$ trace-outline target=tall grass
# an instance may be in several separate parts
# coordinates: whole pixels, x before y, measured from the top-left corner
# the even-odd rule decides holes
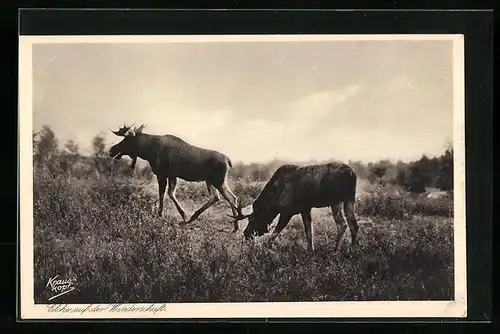
[[[302,224],[299,217],[295,217],[271,247],[265,243],[266,236],[248,244],[239,236],[231,233],[231,222],[224,218],[230,207],[222,201],[206,211],[191,227],[179,228],[180,217],[168,198],[164,217],[156,217],[157,189],[155,184],[130,180],[80,180],[69,178],[51,177],[43,173],[36,173],[34,183],[34,234],[35,302],[46,303],[51,294],[46,287],[48,279],[57,275],[77,278],[77,290],[52,301],[57,303],[110,302],[294,301],[349,300],[396,300],[453,299],[453,231],[451,203],[411,197],[407,194],[399,197],[383,190],[361,189],[357,206],[361,222],[366,215],[378,218],[375,224],[361,224],[359,249],[351,249],[347,243],[339,255],[333,252],[336,229],[328,209],[313,211],[316,251],[313,255],[307,252]],[[190,213],[209,199],[204,184],[181,183],[177,197]],[[246,205],[259,194],[261,183],[232,182],[231,186]]]

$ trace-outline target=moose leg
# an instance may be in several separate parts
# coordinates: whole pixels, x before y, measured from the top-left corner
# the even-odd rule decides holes
[[[352,246],[357,246],[357,234],[359,229],[359,225],[358,225],[355,213],[354,202],[350,201],[346,201],[345,203],[344,201],[344,210],[347,220],[351,232]]]
[[[208,202],[206,203],[193,214],[189,220],[189,221],[182,223],[185,224],[190,223],[197,219],[201,214],[211,206],[220,200],[220,197],[217,191],[217,189],[207,182],[207,186],[210,196],[211,196]]]
[[[176,207],[184,222],[185,221],[187,220],[187,216],[184,210],[178,201],[175,195],[176,191],[177,183],[177,179],[176,177],[172,177],[168,179],[168,194],[171,199]]]
[[[132,159],[132,161],[130,167],[131,170],[134,170],[136,165],[137,160],[137,156],[133,156]]]
[[[309,251],[314,251],[313,231],[312,226],[312,221],[311,212],[310,210],[302,213],[301,214],[305,230],[307,241]]]
[[[158,216],[162,217],[163,205],[164,199],[164,195],[167,183],[167,179],[162,177],[159,177],[158,175],[159,193],[159,203]]]
[[[274,241],[279,234],[289,222],[293,215],[289,214],[281,213],[277,224],[271,235],[269,242],[270,242]]]
[[[342,203],[338,203],[331,206],[332,211],[335,222],[336,223],[339,230],[336,242],[335,251],[339,251],[341,247],[345,234],[347,227],[347,225],[343,216],[342,211]]]
[[[220,192],[224,198],[229,204],[231,208],[233,215],[236,216],[238,215],[237,207],[238,203],[238,199],[236,195],[229,189],[226,182],[225,181],[222,185],[217,188]],[[238,231],[238,220],[235,219],[233,222],[233,233]]]

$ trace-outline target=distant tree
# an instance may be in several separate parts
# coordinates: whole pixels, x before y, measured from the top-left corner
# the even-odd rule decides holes
[[[106,147],[104,137],[97,135],[93,138],[92,143],[94,165],[97,178],[101,175],[112,176],[113,174],[113,167],[111,162],[106,156]]]
[[[424,155],[423,155],[421,159],[415,162],[411,163],[408,169],[405,177],[405,181],[407,186],[409,190],[415,193],[422,193],[426,191],[426,187],[431,185],[432,179],[430,164],[431,166],[430,159]]]
[[[395,179],[396,184],[397,184],[405,188],[408,188],[408,183],[407,185],[406,177],[407,171],[406,166],[402,167],[403,166],[399,166],[397,170],[396,181]]]
[[[385,175],[386,171],[386,167],[384,166],[375,166],[372,171],[374,175],[378,177],[378,178],[382,178]]]
[[[231,178],[236,180],[240,180],[244,178],[245,176],[245,164],[241,163],[235,163],[232,168],[230,174]]]
[[[263,166],[260,164],[252,163],[254,164],[250,164],[249,169],[250,175],[250,179],[253,181],[260,181],[264,179]]]
[[[65,173],[70,174],[78,160],[79,154],[79,148],[77,144],[72,140],[68,140],[65,145],[64,150],[60,154],[60,167]]]
[[[369,163],[368,166],[368,178],[371,183],[376,182],[380,184],[385,184],[386,180],[382,179],[386,173],[389,166],[391,162],[382,160],[376,163]]]
[[[99,156],[101,157],[105,155],[105,149],[106,147],[105,142],[103,137],[99,135],[97,135],[93,138],[92,142],[93,152],[95,156]]]
[[[448,191],[453,190],[453,173],[454,169],[453,158],[453,147],[449,146],[445,152],[439,159],[439,167],[438,174],[436,182],[436,186],[442,190]]]
[[[79,155],[79,146],[72,140],[68,140],[66,144],[65,145],[66,152],[68,152],[68,154],[75,156]]]
[[[348,163],[355,171],[359,179],[366,179],[367,177],[367,172],[366,167],[362,162],[358,161],[351,161],[351,159]]]
[[[429,164],[428,171],[432,179],[431,182],[432,185],[435,186],[439,172],[440,166],[440,158],[436,157],[430,159]]]
[[[52,163],[56,159],[58,152],[58,142],[56,137],[52,129],[48,126],[44,125],[39,132],[34,134],[33,138],[34,148],[34,156],[35,164],[40,165]]]

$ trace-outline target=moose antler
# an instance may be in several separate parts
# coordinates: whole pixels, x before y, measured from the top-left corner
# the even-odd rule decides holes
[[[138,127],[132,127],[135,123],[135,121],[131,127],[130,127],[131,129],[127,132],[126,136],[135,136],[140,133],[142,133],[143,128],[144,130],[145,125],[142,125]]]
[[[241,201],[240,201],[237,208],[237,215],[235,216],[228,214],[227,215],[233,219],[237,221],[242,220],[248,218],[252,216],[253,212],[252,212],[248,214],[243,214],[242,212]]]
[[[124,126],[119,128],[119,129],[120,130],[116,131],[109,130],[113,133],[118,136],[125,136],[126,133],[130,130],[131,126],[127,126],[125,123]]]
[[[139,127],[134,129],[134,133],[136,134],[141,133],[144,128],[146,125],[142,124],[144,125],[139,126]]]

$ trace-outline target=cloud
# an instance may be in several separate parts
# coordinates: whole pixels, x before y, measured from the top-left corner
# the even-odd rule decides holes
[[[326,90],[314,93],[293,101],[286,107],[291,110],[292,113],[301,113],[310,110],[315,114],[324,114],[331,112],[331,108],[353,96],[361,89],[361,85],[350,85],[344,88],[332,90]]]
[[[323,119],[337,113],[341,112],[341,104],[356,95],[360,90],[362,86],[360,85],[351,85],[341,89],[324,91],[323,91],[312,94],[292,102],[285,106],[290,132],[313,131],[317,129]],[[323,128],[320,125],[319,129]]]
[[[338,107],[343,103],[356,95],[361,90],[361,85],[352,85],[341,89],[316,92],[279,106],[277,111],[283,116],[279,118],[243,119],[230,129],[224,129],[224,133],[220,133],[218,137],[220,143],[219,147],[232,155],[235,159],[245,161],[265,161],[273,158],[288,160],[308,160],[320,156],[324,158],[331,157],[330,148],[317,142],[318,133],[331,132],[330,123],[321,123],[324,118],[339,111]],[[231,139],[226,141],[222,140],[223,135]]]

